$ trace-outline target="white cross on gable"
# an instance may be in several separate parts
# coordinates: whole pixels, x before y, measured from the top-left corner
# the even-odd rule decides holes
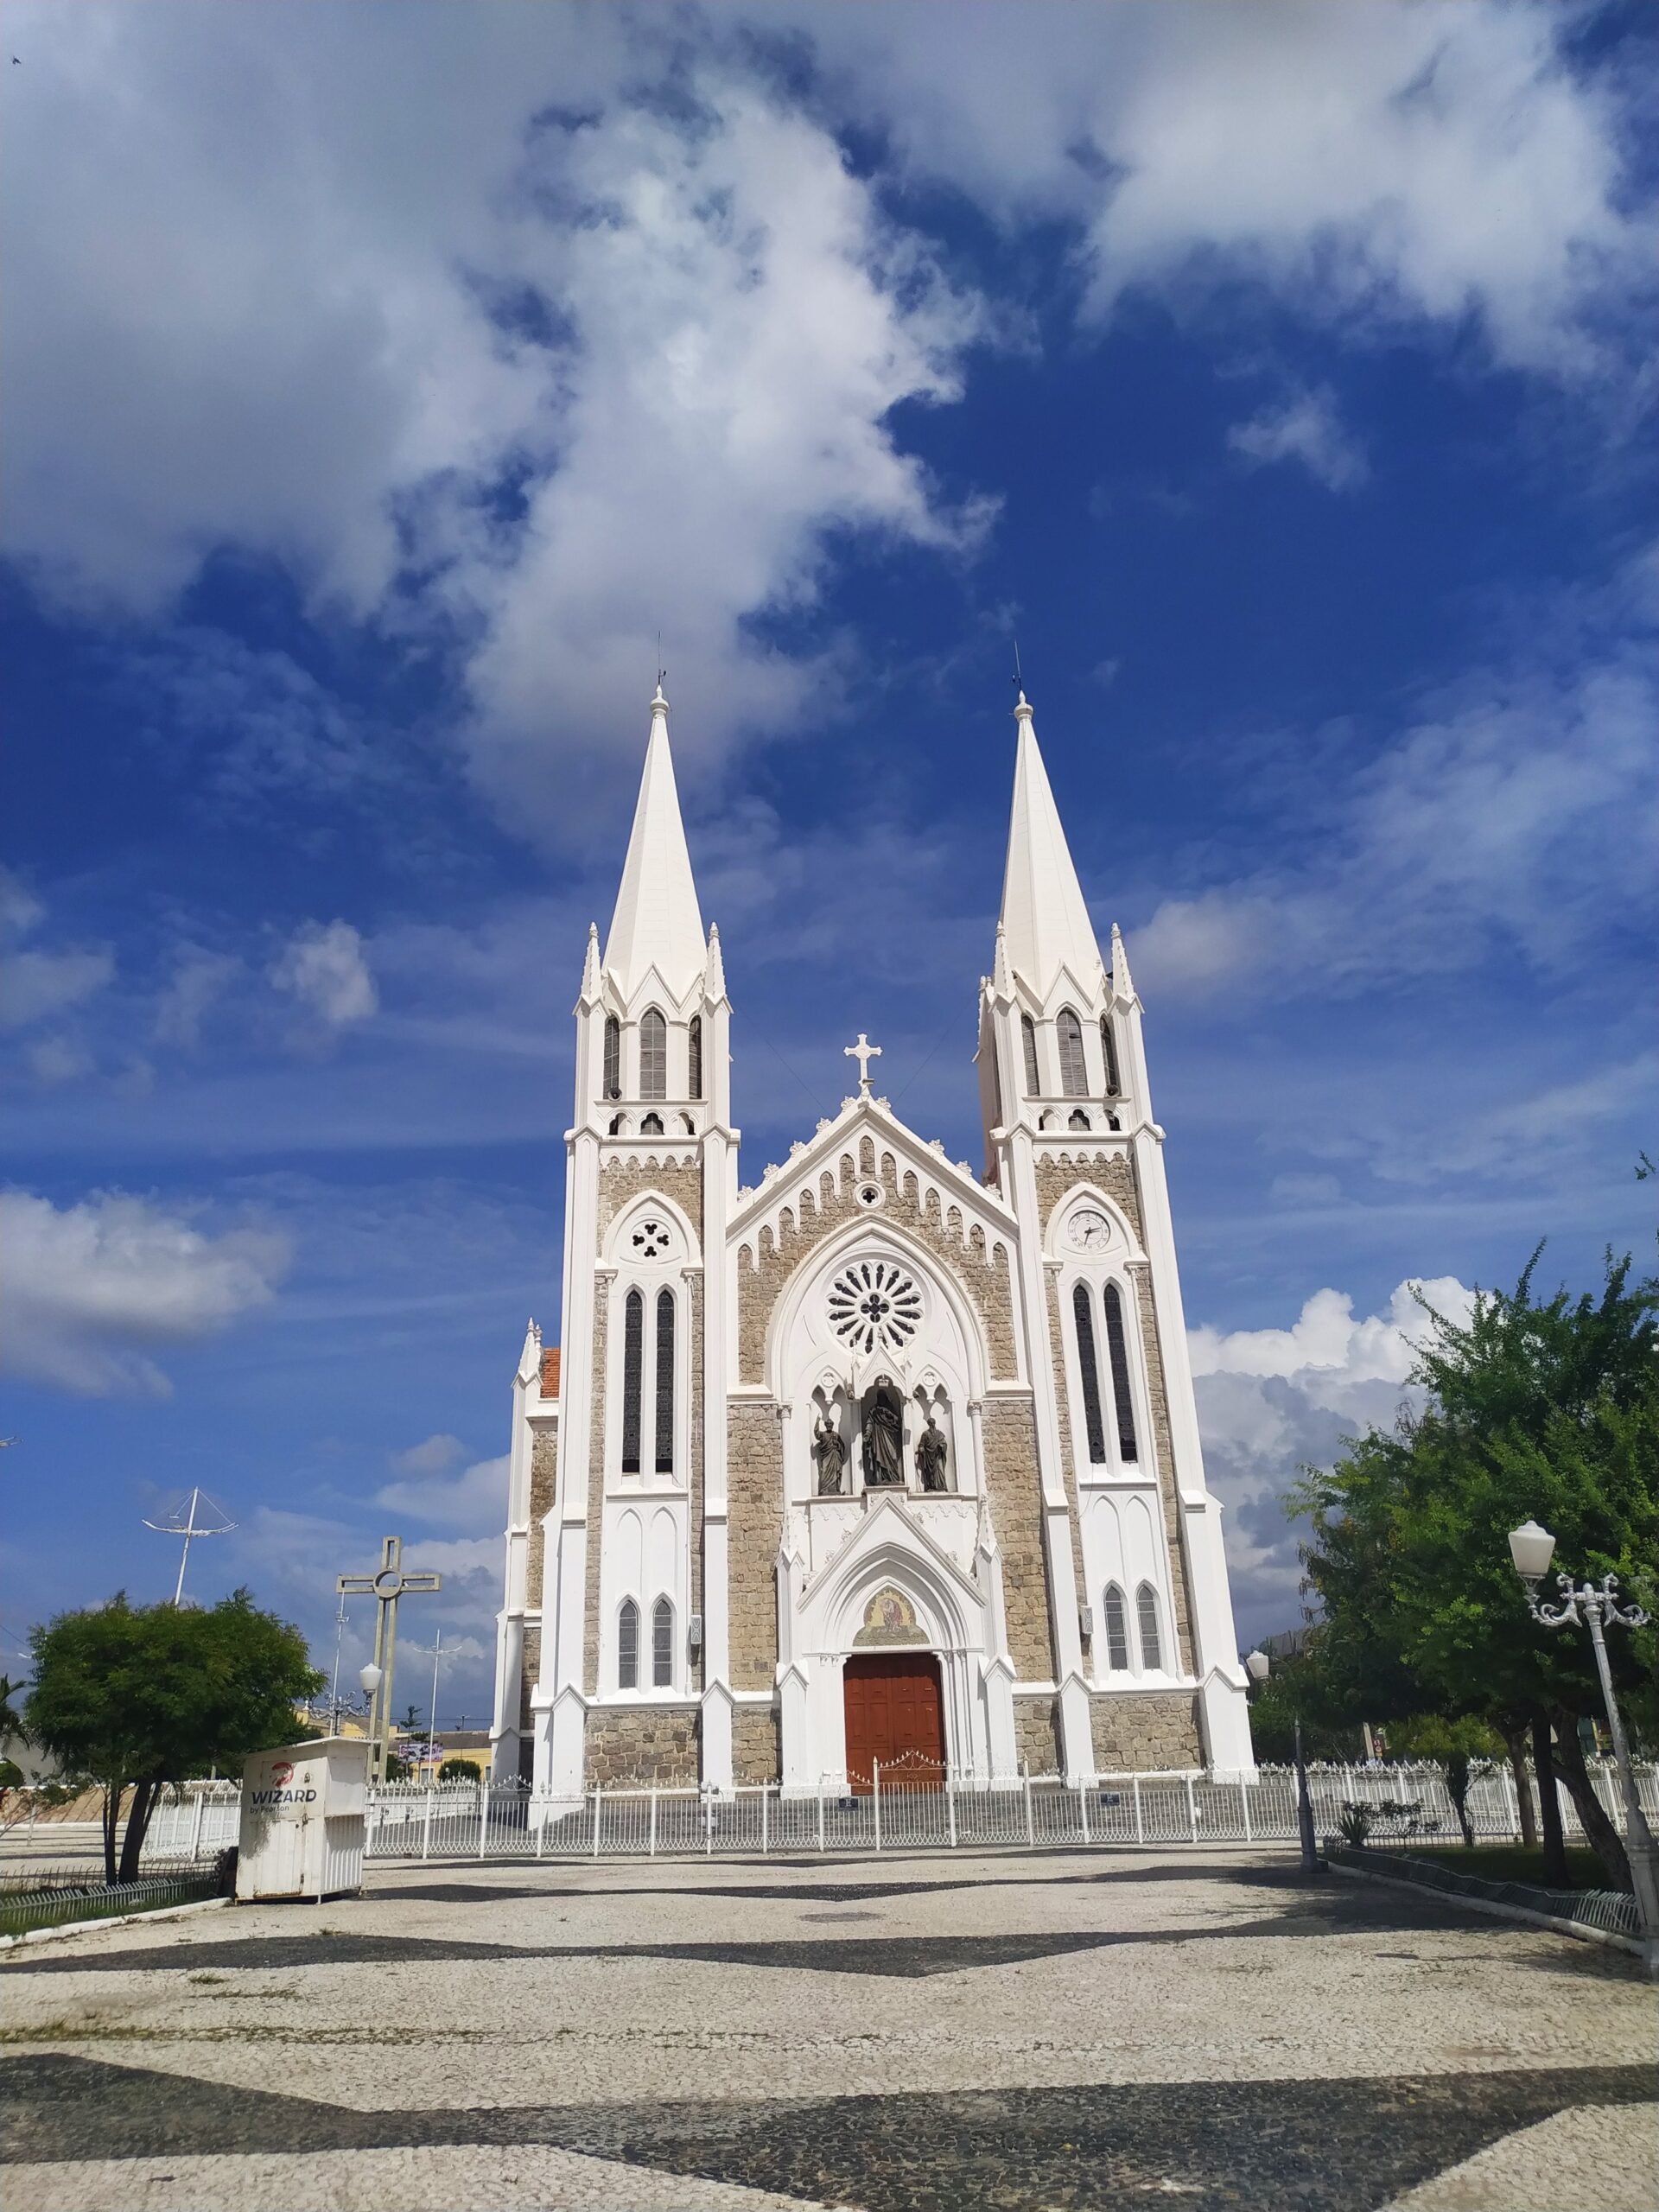
[[[872,1096],[868,1065],[870,1059],[881,1056],[881,1048],[869,1045],[866,1033],[860,1032],[855,1045],[844,1048],[844,1056],[856,1058],[860,1064],[860,1096],[865,1099]]]

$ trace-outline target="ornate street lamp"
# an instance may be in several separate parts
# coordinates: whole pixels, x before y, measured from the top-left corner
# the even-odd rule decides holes
[[[1303,1752],[1300,1717],[1294,1720],[1294,1762],[1297,1782],[1298,1825],[1301,1871],[1305,1877],[1315,1878],[1319,1872],[1313,1815]],[[1259,1686],[1269,1677],[1271,1664],[1268,1654],[1259,1648],[1248,1654],[1243,1663],[1253,1682]]]
[[[1625,1844],[1643,1933],[1650,1944],[1659,1943],[1659,1853],[1639,1801],[1622,1717],[1617,1702],[1604,1636],[1604,1624],[1634,1629],[1648,1625],[1650,1617],[1640,1606],[1618,1599],[1618,1575],[1606,1573],[1599,1586],[1586,1580],[1576,1586],[1567,1572],[1556,1576],[1561,1601],[1554,1605],[1540,1604],[1536,1588],[1550,1566],[1555,1546],[1555,1536],[1531,1519],[1510,1533],[1508,1540],[1513,1563],[1525,1586],[1529,1610],[1539,1624],[1552,1630],[1581,1624],[1589,1627],[1624,1798],[1626,1818]]]
[[[359,1686],[370,1700],[368,1721],[370,1780],[384,1780],[384,1774],[380,1770],[379,1716],[377,1698],[384,1676],[382,1668],[370,1662],[359,1671]]]

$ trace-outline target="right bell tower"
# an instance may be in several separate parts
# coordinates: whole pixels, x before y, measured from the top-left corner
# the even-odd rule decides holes
[[[1084,1734],[1098,1770],[1168,1768],[1191,1762],[1194,1721],[1207,1765],[1229,1775],[1253,1770],[1244,1672],[1238,1657],[1217,1501],[1205,1483],[1160,1127],[1153,1116],[1140,1001],[1119,930],[1112,928],[1110,968],[1103,962],[1038,743],[1033,709],[1021,690],[1008,847],[992,973],[982,981],[978,1053],[986,1177],[1016,1212],[1034,1389],[1061,1721],[1074,1765]]]

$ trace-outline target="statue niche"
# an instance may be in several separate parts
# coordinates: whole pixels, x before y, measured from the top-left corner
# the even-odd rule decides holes
[[[842,1495],[847,1452],[845,1443],[832,1414],[821,1414],[817,1424],[811,1451],[817,1467],[817,1494],[820,1497]]]
[[[882,1378],[864,1395],[861,1408],[861,1460],[865,1488],[906,1487],[902,1455],[903,1416],[902,1402],[893,1382]]]
[[[914,1446],[914,1459],[920,1485],[924,1492],[936,1494],[946,1492],[950,1487],[947,1472],[949,1452],[946,1440],[938,1426],[935,1413],[930,1408],[927,1414],[926,1424]]]

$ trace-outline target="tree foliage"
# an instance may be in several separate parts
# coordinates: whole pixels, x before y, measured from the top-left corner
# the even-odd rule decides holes
[[[295,1740],[294,1701],[321,1686],[298,1629],[254,1606],[245,1588],[209,1609],[162,1604],[135,1608],[121,1592],[104,1606],[64,1613],[33,1633],[34,1684],[26,1711],[31,1738],[69,1771],[90,1775],[105,1791],[105,1847],[106,1880],[135,1879],[151,1812],[162,1788],[217,1768],[235,1768],[247,1754]],[[123,1796],[130,1786],[133,1794],[118,1863],[116,1841]]]
[[[1530,1715],[1548,1715],[1564,1780],[1609,1871],[1627,1879],[1621,1845],[1591,1792],[1579,1743],[1577,1719],[1601,1718],[1602,1702],[1589,1637],[1581,1630],[1546,1630],[1533,1621],[1507,1549],[1510,1529],[1535,1517],[1556,1534],[1559,1561],[1581,1580],[1615,1571],[1630,1594],[1653,1597],[1659,1528],[1659,1282],[1631,1280],[1631,1260],[1608,1255],[1600,1293],[1534,1294],[1535,1253],[1513,1293],[1479,1292],[1465,1324],[1424,1308],[1427,1325],[1411,1378],[1427,1394],[1421,1413],[1403,1414],[1393,1433],[1372,1430],[1351,1440],[1331,1471],[1306,1470],[1293,1503],[1313,1521],[1304,1562],[1324,1615],[1317,1639],[1320,1681],[1337,1706],[1382,1721],[1422,1713],[1491,1721],[1510,1738]],[[1658,1637],[1651,1629],[1608,1637],[1616,1681],[1638,1729],[1652,1730]]]

